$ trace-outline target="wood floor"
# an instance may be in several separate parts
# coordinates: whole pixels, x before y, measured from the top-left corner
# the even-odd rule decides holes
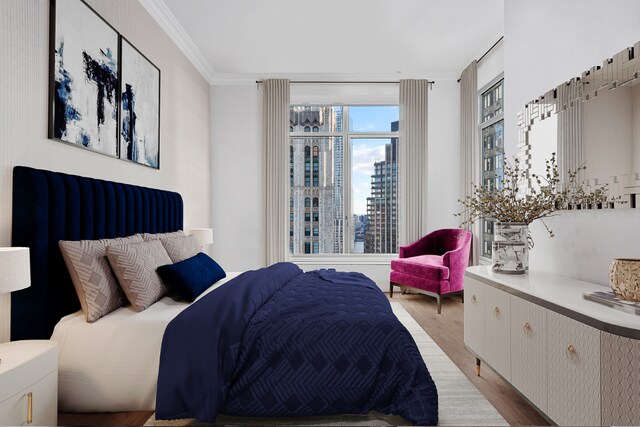
[[[511,425],[550,425],[547,420],[543,417],[503,380],[483,364],[481,377],[476,377],[475,362],[475,357],[464,348],[463,335],[463,304],[460,297],[455,297],[444,299],[442,305],[442,315],[437,315],[435,299],[422,295],[402,295],[398,293],[394,293],[393,301],[398,301],[427,332],[486,398]],[[81,425],[86,426],[142,426],[153,412],[129,412],[127,413],[99,414],[70,414],[60,413],[58,421],[59,425],[77,426]]]

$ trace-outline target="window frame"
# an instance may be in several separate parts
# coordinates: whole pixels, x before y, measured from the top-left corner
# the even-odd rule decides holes
[[[478,165],[478,176],[474,177],[477,185],[484,185],[482,178],[484,158],[483,154],[484,148],[484,142],[482,136],[483,130],[496,124],[501,121],[503,122],[503,132],[504,130],[504,95],[505,91],[504,82],[504,72],[502,72],[478,90],[477,94],[478,112],[478,125],[477,129],[478,135],[479,152]],[[502,112],[483,122],[483,95],[499,83],[502,83]],[[478,238],[479,247],[477,252],[478,254],[478,260],[480,264],[491,264],[491,258],[483,255],[483,249],[485,241],[483,238],[484,234],[484,219],[479,219],[475,225],[474,230]],[[503,171],[504,169],[504,149],[503,151]]]
[[[385,107],[390,106],[399,107],[399,104],[389,103],[323,103],[291,103],[290,106],[334,107],[338,106],[343,108],[342,123],[342,130],[338,132],[325,132],[321,131],[315,132],[289,132],[289,138],[342,138],[343,150],[342,166],[343,170],[343,192],[342,196],[344,219],[342,224],[343,230],[343,253],[309,254],[302,253],[298,254],[288,254],[289,260],[302,265],[325,263],[347,264],[378,265],[388,264],[391,260],[397,258],[398,253],[374,254],[356,254],[352,253],[351,231],[355,228],[352,213],[352,193],[351,180],[352,168],[351,155],[353,139],[389,139],[396,138],[400,140],[400,131],[376,132],[361,132],[349,130],[349,107]],[[313,163],[313,152],[311,158],[311,166]],[[399,209],[400,200],[396,200]],[[311,170],[313,174],[313,165]]]

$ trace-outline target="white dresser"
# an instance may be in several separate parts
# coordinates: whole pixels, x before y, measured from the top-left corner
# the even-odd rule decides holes
[[[57,425],[58,357],[57,343],[50,341],[28,340],[30,341],[18,341],[0,344],[0,425],[4,426],[11,425],[15,426],[28,425]]]
[[[516,276],[492,273],[489,266],[474,266],[467,269],[465,277],[464,338],[467,348],[506,380],[552,421],[559,425],[640,425],[640,317],[584,300],[582,296],[585,291],[607,291],[608,287],[536,271]]]

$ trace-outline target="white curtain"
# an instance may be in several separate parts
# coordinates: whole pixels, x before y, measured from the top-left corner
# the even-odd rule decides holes
[[[404,245],[414,242],[429,232],[427,228],[427,175],[428,153],[428,96],[429,84],[428,80],[401,80],[399,97],[400,109],[400,144],[398,148],[399,206],[400,207],[398,236],[400,245]]]
[[[289,178],[289,130],[290,82],[285,79],[269,79],[264,81],[264,101],[263,105],[264,123],[265,167],[265,184],[266,210],[265,214],[266,222],[266,247],[267,265],[288,260],[289,247],[288,243],[289,229],[289,199],[290,195]]]
[[[474,60],[462,73],[460,81],[460,127],[461,149],[461,190],[460,198],[462,200],[473,193],[473,183],[476,183],[480,176],[480,150],[478,130],[479,117],[478,112],[477,73],[477,62]],[[471,256],[471,261],[474,265],[478,263],[478,237],[479,227],[477,223],[475,227],[471,227],[473,232],[473,236]],[[461,223],[468,220],[468,215],[464,214],[459,218]],[[462,206],[460,203],[460,208],[462,211]]]

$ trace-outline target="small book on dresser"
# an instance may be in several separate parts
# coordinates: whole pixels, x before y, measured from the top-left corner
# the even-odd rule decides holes
[[[621,311],[640,316],[640,303],[638,302],[626,301],[619,298],[612,292],[594,291],[583,293],[583,299],[595,302]]]

